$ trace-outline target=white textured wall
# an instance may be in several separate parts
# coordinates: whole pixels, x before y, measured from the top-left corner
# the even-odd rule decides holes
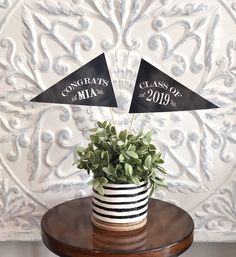
[[[236,1],[230,0],[188,0],[182,1],[176,0],[139,0],[81,1],[47,0],[43,1],[25,0],[0,0],[0,240],[14,239],[19,240],[40,240],[39,222],[42,215],[48,208],[62,201],[89,194],[89,189],[86,183],[88,179],[85,173],[77,174],[75,168],[71,167],[74,147],[77,143],[84,144],[88,135],[87,131],[97,120],[110,119],[110,112],[105,108],[69,106],[29,103],[30,99],[88,61],[104,51],[107,57],[120,109],[113,112],[119,128],[127,128],[131,116],[127,115],[140,57],[144,57],[188,87],[222,108],[216,110],[137,115],[134,124],[134,131],[141,126],[145,129],[155,129],[155,140],[164,154],[166,160],[168,190],[158,192],[156,197],[173,202],[187,210],[195,220],[197,241],[236,241],[236,118],[235,114],[236,90],[235,80],[236,76]]]

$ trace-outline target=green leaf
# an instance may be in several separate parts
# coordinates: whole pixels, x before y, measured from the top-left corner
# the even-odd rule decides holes
[[[151,155],[149,155],[145,158],[144,165],[145,167],[149,168],[151,164],[152,159]]]
[[[96,132],[97,130],[97,128],[93,128],[88,130],[91,132]]]
[[[109,153],[108,151],[105,151],[104,156],[104,160],[107,162],[107,166],[109,166],[109,160],[110,162]]]
[[[157,177],[156,175],[155,179],[161,182],[162,182],[166,179],[158,177]]]
[[[93,152],[89,152],[90,154],[90,160],[93,165],[95,162],[95,156]]]
[[[129,159],[129,155],[124,151],[121,151],[122,155],[126,158]]]
[[[77,153],[81,153],[85,151],[85,149],[83,147],[79,146],[78,145],[76,149]]]
[[[126,152],[130,157],[138,159],[138,155],[136,153],[132,151],[128,151]]]
[[[158,164],[163,164],[164,162],[164,160],[160,159],[158,160]]]
[[[146,153],[148,149],[148,146],[144,145],[140,147],[137,152],[139,155],[142,155]]]
[[[166,171],[163,167],[159,166],[156,168],[164,174],[166,174]]]
[[[154,177],[150,177],[150,181],[151,180],[157,184],[158,183],[159,183],[158,177],[157,179],[154,175]]]
[[[110,171],[112,170],[108,168],[110,167],[103,167],[102,169],[105,173],[109,175],[113,175],[112,171]]]
[[[98,130],[97,128],[97,133],[100,134],[104,134],[105,136],[105,132],[106,132],[104,128],[99,128]]]
[[[141,138],[143,139],[140,141],[142,141],[144,145],[149,145],[149,143],[145,138]]]
[[[122,131],[121,131],[119,135],[119,139],[123,141],[125,141],[126,140],[128,135],[128,131],[126,130]]]
[[[141,165],[142,161],[141,160],[137,158],[133,158],[132,160],[132,164],[136,164]]]
[[[115,167],[114,172],[114,173],[117,177],[117,171],[120,167],[120,165],[118,163]]]
[[[131,134],[129,134],[127,138],[129,141],[130,142],[134,142],[136,140],[136,136],[135,136]]]
[[[127,163],[125,163],[125,170],[126,174],[130,177],[132,177],[133,171],[133,169],[131,165]]]
[[[119,160],[120,162],[124,162],[125,158],[121,153],[119,156]]]
[[[151,169],[147,175],[147,177],[150,177],[154,174],[152,173],[156,173],[155,172],[153,168],[152,171]]]
[[[144,145],[140,147],[139,150],[142,151],[147,151],[148,150],[148,146]]]
[[[94,146],[92,142],[90,144],[89,142],[87,149],[91,150],[89,151],[94,151]]]
[[[152,139],[150,138],[152,137],[146,137],[146,141],[147,141],[149,145]]]
[[[92,187],[96,187],[99,186],[100,182],[99,183],[99,179],[95,178],[93,179],[92,180],[88,182],[88,184],[94,186]]]
[[[101,195],[104,195],[104,190],[103,186],[99,185],[94,189]]]
[[[141,129],[137,135],[136,138],[137,139],[141,137],[143,133],[143,129]]]
[[[108,124],[107,120],[106,122],[105,120],[102,124],[103,128],[107,128],[106,127]]]
[[[97,124],[99,128],[104,128],[103,125],[104,124],[99,121],[97,123]]]
[[[108,180],[104,177],[100,177],[102,178],[99,178],[100,185],[104,185],[108,183]]]
[[[99,166],[98,164],[93,164],[95,165],[92,165],[91,169],[92,171],[97,169]]]
[[[124,176],[119,176],[119,180],[123,182],[127,182],[127,177],[123,175]]]
[[[115,142],[111,142],[111,144],[113,151],[116,151],[117,150],[117,146]]]
[[[130,144],[128,148],[128,151],[136,152],[136,146],[134,144]]]
[[[153,162],[156,162],[157,160],[157,163],[159,158],[157,154],[154,154],[152,157]]]
[[[138,177],[136,176],[132,176],[132,178],[131,179],[134,184],[138,186],[140,185],[140,181]]]
[[[74,166],[78,166],[81,162],[80,160],[76,160],[72,165]]]
[[[111,125],[110,124],[106,126],[106,133],[109,134],[110,134],[111,130]]]
[[[99,139],[99,136],[98,138],[97,134],[93,135],[91,135],[90,138],[93,143],[98,143]]]
[[[111,133],[114,135],[116,135],[116,130],[114,126],[112,126],[111,129]]]
[[[150,151],[151,150],[156,150],[156,149],[155,145],[151,144],[149,146]]]
[[[83,160],[83,161],[87,161],[90,160],[91,152],[89,150],[86,154],[86,156],[87,160]]]
[[[124,144],[124,142],[119,140],[117,143],[118,146],[123,146]]]
[[[150,180],[154,182],[157,186],[165,187],[167,186],[163,183],[163,179],[161,182],[160,178],[156,177],[155,178],[151,177]]]
[[[99,150],[97,150],[93,152],[95,157],[95,163],[99,164],[101,159],[101,151]]]
[[[152,137],[151,136],[155,133],[153,131],[150,131],[143,136],[146,138]]]
[[[151,190],[149,196],[152,196],[155,191],[156,191],[157,187],[157,185],[156,184],[152,184],[151,186]]]

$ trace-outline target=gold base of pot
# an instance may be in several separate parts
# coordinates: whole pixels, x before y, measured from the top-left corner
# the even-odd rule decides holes
[[[138,229],[144,226],[145,226],[146,222],[147,222],[147,218],[144,219],[140,221],[132,223],[122,223],[124,224],[118,223],[111,223],[102,221],[98,219],[93,216],[92,217],[92,223],[96,226],[103,229],[111,231],[129,231]]]

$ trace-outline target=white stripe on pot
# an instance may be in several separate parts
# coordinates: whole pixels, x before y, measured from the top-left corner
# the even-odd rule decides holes
[[[121,203],[105,203],[98,200],[94,197],[93,198],[93,202],[98,205],[102,207],[115,209],[116,208],[122,209],[125,208],[133,208],[141,206],[147,203],[148,203],[148,198],[146,197],[139,202],[136,202],[132,203],[131,201],[131,203],[127,205],[127,203],[119,202]]]
[[[100,200],[110,203],[108,202],[114,202],[119,203],[121,202],[126,203],[139,201],[143,199],[148,196],[148,192],[147,190],[141,194],[135,194],[133,195],[132,193],[128,194],[113,195],[107,195],[106,193],[102,196],[98,193],[95,191],[93,191],[93,196]]]
[[[124,201],[123,198],[121,200],[117,198],[113,199],[112,203],[109,197],[108,200],[109,201],[105,201],[102,197],[100,198],[99,199],[99,195],[95,194],[93,194],[93,199],[95,199],[100,202],[106,204],[112,205],[116,205],[123,204],[128,205],[142,202],[143,201],[146,199],[147,199],[148,195],[144,195],[142,198],[135,200],[136,199],[132,199],[132,202],[130,198],[129,201]],[[117,201],[114,201],[115,200]]]
[[[93,211],[94,209],[97,213],[97,214],[113,216],[114,218],[118,218],[119,219],[123,217],[125,217],[139,215],[146,211],[148,206],[146,203],[141,209],[129,211],[130,210],[123,209],[123,211],[122,212],[118,211],[110,210],[105,210],[100,208],[93,205]]]
[[[147,212],[146,212],[142,215],[137,217],[131,218],[116,219],[107,217],[105,217],[98,215],[94,212],[93,211],[93,216],[98,219],[106,222],[115,223],[123,224],[126,223],[132,223],[136,222],[141,221],[146,218],[147,214]]]
[[[124,188],[120,188],[106,187],[104,185],[105,194],[110,195],[126,194],[132,191],[132,194],[136,194],[144,191],[144,189],[148,189],[148,188],[147,184],[140,187],[135,186],[137,187]]]
[[[147,203],[139,207],[131,208],[126,208],[120,209],[116,208],[116,209],[111,208],[107,208],[99,206],[94,203],[93,204],[93,209],[94,209],[100,213],[111,215],[120,216],[131,215],[141,213],[145,210],[146,210],[148,205]]]
[[[138,188],[143,186],[148,183],[145,181],[142,182],[141,181],[139,186],[138,186],[135,184],[119,184],[107,183],[104,187],[104,188],[108,187],[120,189],[121,188],[125,189],[126,188]]]

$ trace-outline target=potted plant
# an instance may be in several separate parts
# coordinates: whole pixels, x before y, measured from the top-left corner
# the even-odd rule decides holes
[[[90,130],[93,134],[90,137],[91,140],[86,149],[80,147],[77,149],[78,159],[74,163],[79,170],[87,170],[88,174],[93,173],[93,179],[89,182],[93,187],[93,194],[92,198],[93,204],[93,215],[92,220],[95,225],[110,230],[133,230],[145,225],[148,206],[148,195],[150,195],[160,186],[164,186],[163,179],[158,174],[166,172],[162,166],[163,162],[161,158],[161,154],[152,143],[152,132],[143,134],[142,130],[136,135],[125,130],[117,132],[115,126],[105,121],[103,122],[97,122],[97,127]]]

